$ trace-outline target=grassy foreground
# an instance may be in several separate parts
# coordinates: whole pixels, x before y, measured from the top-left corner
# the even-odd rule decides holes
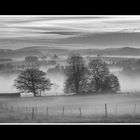
[[[131,94],[129,95],[125,94],[119,95],[121,94],[115,95],[110,94],[106,95],[99,95],[77,96],[72,96],[50,97],[43,97],[33,98],[35,97],[26,98],[0,99],[0,103],[4,105],[7,104],[7,107],[3,106],[0,107],[0,123],[140,123],[140,95],[139,93],[137,94]],[[37,107],[38,110],[33,115],[32,112],[32,107]],[[105,102],[107,105],[107,117],[106,115],[104,106]],[[49,107],[49,114],[46,114],[46,107]],[[65,112],[63,115],[62,107],[65,107]],[[28,107],[28,111],[24,111],[26,107]],[[78,109],[81,107],[81,115]],[[116,105],[118,105],[117,110],[116,109]],[[71,113],[69,112],[72,111]]]
[[[140,115],[137,115],[134,117],[130,115],[115,116],[111,115],[107,117],[105,116],[60,116],[62,115],[55,116],[51,115],[47,117],[48,116],[42,115],[38,115],[35,117],[33,119],[31,114],[26,115],[28,114],[19,113],[7,110],[1,110],[0,113],[0,123],[140,123]]]

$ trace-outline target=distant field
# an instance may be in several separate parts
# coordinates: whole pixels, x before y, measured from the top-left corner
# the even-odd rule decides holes
[[[128,94],[116,94],[94,95],[72,96],[62,96],[40,97],[36,97],[38,98],[30,97],[9,99],[4,98],[6,99],[0,99],[1,107],[3,104],[3,108],[1,109],[0,118],[0,122],[13,122],[48,122],[140,122],[140,93],[136,93],[130,94],[132,93]],[[34,115],[36,119],[37,120],[32,120],[32,110],[34,106],[35,111]],[[106,112],[105,110],[105,103],[107,108]],[[50,119],[46,119],[46,115],[48,112],[47,118],[50,117],[48,118]],[[16,117],[18,119],[12,119]],[[15,117],[13,116],[16,115]],[[6,119],[7,116],[7,121]]]

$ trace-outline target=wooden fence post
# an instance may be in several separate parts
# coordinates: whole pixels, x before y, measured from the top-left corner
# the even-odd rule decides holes
[[[136,103],[134,106],[134,111],[133,114],[134,112],[133,116],[135,120],[136,107]]]
[[[33,106],[32,111],[32,121],[34,118],[34,112],[35,110]]]
[[[107,118],[107,104],[105,104],[105,114]]]
[[[47,118],[49,116],[49,112],[47,111],[49,111],[47,106],[46,111]]]
[[[35,115],[37,115],[37,107],[35,107]]]
[[[81,118],[82,115],[81,108],[79,108],[80,116]]]
[[[62,116],[64,116],[64,106],[62,109]]]
[[[117,115],[117,103],[116,105],[116,117]]]

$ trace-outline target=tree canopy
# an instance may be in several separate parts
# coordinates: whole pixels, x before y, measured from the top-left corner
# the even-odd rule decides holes
[[[97,60],[93,60],[89,62],[88,70],[88,74],[90,82],[92,89],[93,91],[93,89],[97,92],[101,91],[102,90],[101,87],[103,87],[103,83],[104,83],[106,79],[109,74],[109,70],[106,63],[99,59],[95,59]]]
[[[97,92],[95,93],[104,92],[116,92],[120,90],[120,86],[118,78],[114,74],[110,73],[108,66],[105,62],[100,59],[98,59],[90,60],[90,61],[86,67],[83,58],[79,55],[73,55],[69,57],[68,58],[68,65],[66,69],[66,74],[67,78],[65,82],[65,92],[70,92],[78,94],[81,93],[92,93]]]
[[[90,91],[99,92],[116,92],[120,90],[120,86],[118,78],[113,74],[111,74],[107,65],[107,64],[100,59],[94,59],[96,60],[91,60],[89,64],[88,70],[88,74],[90,82],[90,87],[89,85]]]
[[[40,96],[38,95],[42,93],[41,92],[46,90],[50,90],[52,84],[51,83],[49,79],[46,79],[45,74],[46,76],[46,73],[42,71],[41,71],[38,69],[30,68],[32,69],[26,69],[26,70],[21,72],[21,73],[17,78],[16,80],[15,78],[15,85],[16,87],[21,93],[24,92],[30,93],[31,92],[33,93],[35,97],[38,96]]]
[[[65,92],[71,93],[72,92],[79,94],[78,93],[82,92],[83,89],[82,88],[85,80],[85,76],[86,72],[85,74],[86,69],[85,67],[83,58],[79,55],[78,54],[76,55],[73,54],[72,56],[68,57],[67,61],[68,65],[66,68],[65,73],[67,78],[65,82],[65,90],[64,88]]]

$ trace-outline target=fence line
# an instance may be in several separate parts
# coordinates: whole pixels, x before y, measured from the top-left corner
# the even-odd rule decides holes
[[[22,107],[18,105],[17,107],[12,105],[8,105],[6,102],[5,104],[1,104],[0,107],[6,110],[10,110],[15,112],[16,110],[18,113],[22,113],[26,115],[26,116],[30,114],[31,115],[31,119],[34,120],[39,115],[43,115],[44,113],[44,111],[42,111],[44,107],[42,108],[35,107],[31,107],[31,109],[30,111],[30,107],[27,106],[23,108]],[[107,117],[111,116],[110,113],[109,106],[106,102],[101,108],[104,108],[104,111],[101,111],[100,113],[107,118]],[[60,114],[61,112],[63,117],[64,117],[68,115],[70,113],[66,111],[69,110],[71,110],[70,115],[74,113],[73,112],[72,110],[75,108],[68,108],[67,110],[65,106],[63,106],[60,110]],[[119,114],[122,115],[120,111],[122,111],[125,109],[123,108],[122,110],[118,110],[118,104],[116,104],[114,108],[113,106],[113,110],[111,110],[111,114],[113,114],[116,116],[117,117],[119,117]],[[130,113],[127,113],[130,111],[128,110],[127,109],[128,112],[124,112],[123,115],[127,115],[131,114],[133,119],[137,118],[136,117],[137,104],[134,104],[132,111],[134,112]],[[83,117],[87,115],[85,115],[83,115],[84,111],[85,110],[86,112],[86,109],[82,108],[83,107],[79,107],[76,112],[71,116],[78,116],[76,115],[77,113],[79,117]],[[51,108],[47,106],[46,108],[45,106],[47,119],[50,116],[56,115],[55,114],[59,116],[59,113],[58,115],[56,111],[53,115],[53,113],[49,112],[49,109],[51,112]],[[94,113],[96,116],[98,112],[95,109],[95,113],[93,109],[92,109],[93,111],[94,112],[90,112],[90,110],[88,110],[89,112],[89,114],[88,114],[88,111],[87,114],[88,115],[92,115],[92,113]],[[120,108],[124,106],[119,106]],[[52,108],[52,112],[53,110],[55,108]],[[115,114],[114,114],[114,110],[115,110]],[[139,114],[140,116],[140,111]]]

